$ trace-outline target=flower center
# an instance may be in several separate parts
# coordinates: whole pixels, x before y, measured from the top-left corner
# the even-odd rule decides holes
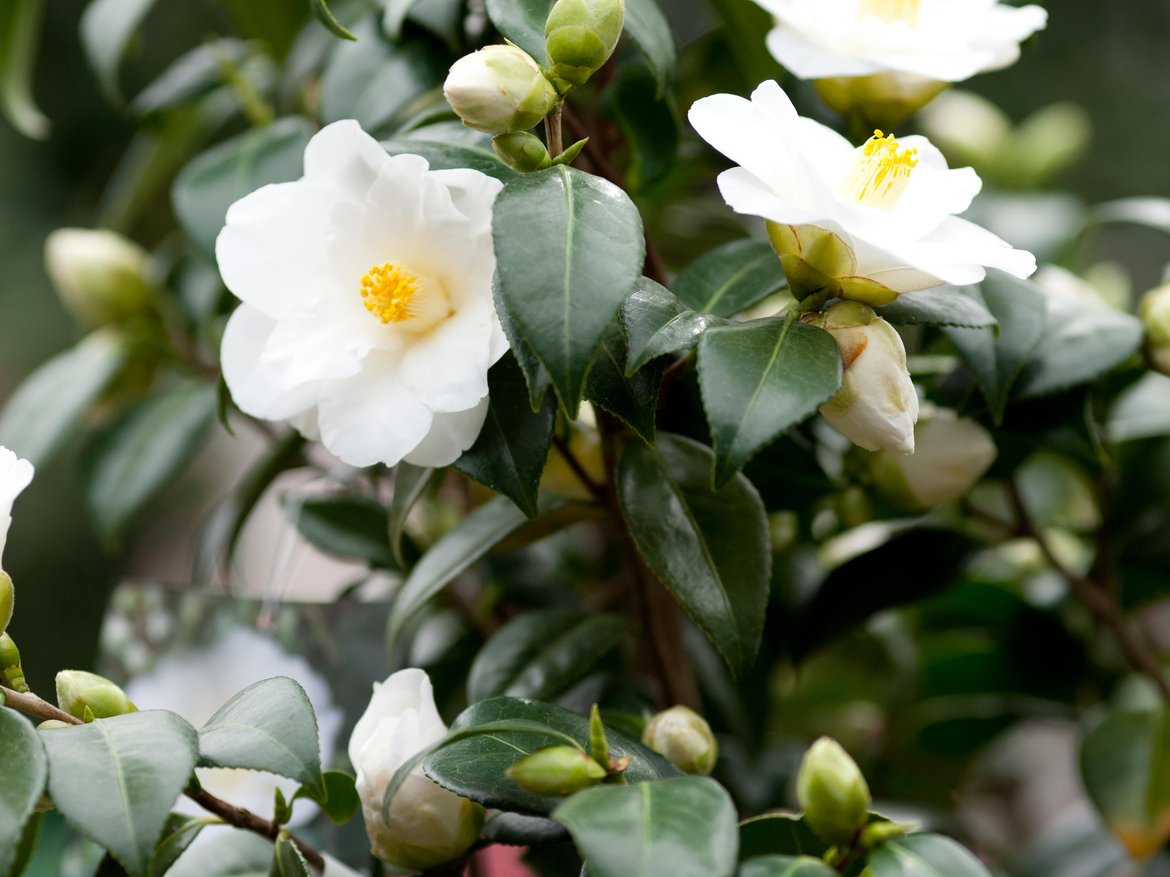
[[[858,12],[858,17],[875,16],[887,24],[900,21],[912,26],[918,25],[920,0],[860,0]]]
[[[418,277],[397,264],[388,262],[371,268],[360,280],[360,292],[365,308],[385,324],[401,322],[415,316],[411,302],[418,291]]]
[[[918,163],[916,148],[901,148],[893,134],[886,135],[880,130],[876,130],[873,136],[860,148],[858,157],[843,183],[843,192],[857,203],[888,212],[893,209],[910,181],[911,173]]]

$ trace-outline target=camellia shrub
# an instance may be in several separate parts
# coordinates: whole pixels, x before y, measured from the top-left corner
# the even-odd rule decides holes
[[[949,86],[1014,64],[1048,22],[1042,7],[985,0],[721,0],[668,5],[676,24],[693,15],[683,49],[657,0],[222,0],[203,31],[127,102],[122,68],[168,3],[89,0],[77,30],[97,83],[135,131],[90,228],[60,228],[44,244],[47,271],[83,336],[16,386],[0,413],[0,552],[21,493],[81,445],[78,476],[95,530],[116,557],[145,537],[147,510],[181,503],[171,484],[208,446],[251,449],[242,478],[203,473],[222,497],[201,528],[190,574],[163,593],[129,581],[90,626],[105,628],[98,670],[26,666],[16,642],[47,637],[60,619],[22,616],[22,593],[58,589],[59,582],[0,572],[0,875],[468,875],[500,877],[963,877],[1158,873],[1170,834],[1170,682],[1164,609],[1170,554],[1170,287],[1136,300],[1116,268],[1086,265],[1089,238],[1100,226],[1137,223],[1170,232],[1170,204],[1153,198],[1065,208],[1056,223],[1037,190],[1077,163],[1089,137],[1083,110],[1059,104],[1015,126],[995,105]],[[42,3],[7,0],[0,10],[0,101],[11,125],[33,139],[53,135],[31,96]],[[352,579],[312,606],[282,593],[290,544],[343,561]],[[236,589],[240,544],[275,495],[278,521],[258,538],[270,575],[260,593]],[[55,691],[29,681],[56,672]]]

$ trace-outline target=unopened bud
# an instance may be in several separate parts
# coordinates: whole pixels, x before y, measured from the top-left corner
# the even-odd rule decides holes
[[[840,298],[877,306],[890,303],[898,297],[899,293],[876,280],[857,273],[857,257],[851,246],[837,234],[820,226],[804,225],[796,226],[767,222],[766,226],[769,238],[780,259],[792,296],[800,301],[816,296],[824,300]]]
[[[1164,374],[1170,375],[1170,282],[1147,293],[1141,301],[1140,312],[1146,331],[1146,350],[1148,359],[1153,367]]]
[[[835,740],[823,737],[816,741],[805,754],[797,779],[797,795],[805,820],[819,838],[830,844],[844,844],[850,842],[866,824],[871,798],[867,784],[856,763]]]
[[[14,587],[11,579],[4,571],[0,569],[0,634],[4,633],[12,617],[14,604]]]
[[[45,248],[46,267],[62,301],[70,312],[91,325],[102,325],[121,322],[150,308],[154,300],[154,288],[149,278],[149,258],[147,252],[137,244],[112,231],[66,228],[54,231],[47,238]]]
[[[878,127],[886,130],[899,127],[904,121],[946,89],[949,83],[934,80],[915,74],[898,71],[884,71],[867,76],[833,77],[816,80],[814,84],[818,93],[827,104],[839,113],[861,121],[867,129]]]
[[[844,370],[842,386],[836,395],[819,409],[831,425],[857,445],[871,451],[886,449],[903,454],[914,453],[914,428],[919,412],[918,398],[907,368],[905,348],[895,329],[867,306],[853,301],[837,303],[811,323],[832,334],[841,354]]]
[[[491,45],[458,60],[451,68],[444,85],[444,94],[451,106],[467,126],[490,134],[503,134],[528,130],[542,121],[555,108],[558,98],[555,89],[534,59],[516,45]]]
[[[552,64],[550,72],[555,79],[574,85],[582,85],[609,60],[616,48],[624,27],[625,15],[625,0],[558,0],[553,7],[546,22],[546,48]]]
[[[19,650],[13,639],[6,633],[1,633],[0,638],[0,683],[7,687],[19,692],[25,692],[29,690],[25,681],[25,677],[21,664],[21,658]]]
[[[716,738],[706,720],[690,708],[683,706],[676,706],[657,714],[649,723],[643,732],[642,743],[660,753],[681,770],[689,774],[710,775],[718,758],[718,748]]]
[[[914,826],[907,824],[903,824],[887,821],[876,821],[867,825],[862,831],[859,846],[865,850],[874,850],[886,843],[906,836]]]
[[[586,752],[567,745],[541,749],[516,762],[506,771],[506,775],[526,790],[535,794],[547,796],[566,796],[598,784],[608,773]]]
[[[525,173],[544,169],[551,166],[552,160],[544,143],[530,132],[514,132],[493,137],[492,145],[495,152],[508,167],[521,173]]]
[[[55,719],[50,719],[42,722],[37,726],[37,730],[41,731],[72,727],[69,723]]]
[[[123,690],[108,679],[86,671],[66,670],[58,673],[56,679],[56,689],[59,708],[80,720],[88,722],[98,718],[106,718],[136,712],[137,708],[129,699]]]

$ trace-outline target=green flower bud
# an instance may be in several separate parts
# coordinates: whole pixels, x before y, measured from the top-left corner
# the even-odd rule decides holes
[[[506,771],[506,775],[526,790],[539,795],[564,797],[598,784],[607,774],[606,770],[583,751],[567,745],[542,749],[516,762]]]
[[[854,251],[838,234],[820,227],[809,225],[795,226],[766,222],[768,237],[778,255],[789,284],[791,294],[799,301],[820,295],[824,301],[834,297],[861,302],[875,307],[890,303],[898,297],[898,292],[871,278],[857,274],[857,261]]]
[[[673,764],[688,774],[709,775],[713,769],[718,757],[717,741],[709,725],[704,718],[686,706],[676,706],[655,715],[644,730],[642,741],[645,745],[663,755]]]
[[[1170,375],[1170,282],[1152,290],[1143,297],[1140,307],[1140,315],[1146,329],[1146,353],[1151,365],[1160,372]]]
[[[46,268],[66,308],[86,323],[97,326],[122,322],[151,308],[154,302],[155,291],[150,279],[148,253],[139,245],[112,231],[66,228],[56,230],[48,236],[45,246]]]
[[[797,796],[804,813],[805,820],[816,834],[827,843],[837,845],[851,842],[866,823],[871,802],[871,796],[865,780],[856,764],[839,744],[831,739],[822,737],[806,753],[797,778]]]
[[[515,132],[494,136],[492,143],[494,151],[507,166],[521,173],[525,173],[543,169],[551,166],[552,160],[544,143],[536,136],[528,132]]]
[[[459,60],[452,66],[444,85],[444,95],[466,126],[491,134],[502,134],[525,131],[540,123],[556,106],[558,99],[556,91],[535,60],[516,45],[491,45]]]
[[[29,690],[25,681],[24,673],[21,664],[21,658],[19,650],[13,639],[6,633],[1,633],[0,638],[0,683],[18,692],[25,692]]]
[[[98,718],[106,718],[136,712],[137,708],[117,685],[101,676],[84,671],[66,670],[56,674],[56,689],[59,708],[80,720],[88,722]]]
[[[898,71],[884,71],[867,76],[826,78],[815,81],[816,90],[825,102],[835,110],[858,121],[858,127],[867,130],[875,128],[889,129],[899,127],[903,122],[945,90],[949,83],[930,79],[919,75]]]
[[[5,631],[13,613],[14,601],[14,587],[11,578],[2,570],[0,570],[0,634]]]
[[[623,31],[625,16],[625,0],[559,0],[552,8],[546,23],[546,48],[552,63],[550,71],[554,79],[573,85],[582,85],[612,56]]]

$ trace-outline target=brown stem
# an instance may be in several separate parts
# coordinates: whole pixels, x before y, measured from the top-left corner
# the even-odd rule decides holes
[[[280,826],[249,811],[226,802],[202,789],[195,791],[188,789],[184,794],[206,810],[232,826],[258,834],[275,842],[282,830]],[[83,724],[80,720],[31,693],[20,693],[0,685],[0,703],[27,716],[44,721],[54,720],[73,725]],[[289,835],[290,840],[299,848],[309,865],[319,873],[323,872],[325,863],[320,853],[297,837]]]
[[[564,151],[562,133],[562,108],[558,107],[555,111],[545,118],[545,127],[548,151],[551,157],[555,159]]]
[[[1109,630],[1119,645],[1128,662],[1133,668],[1149,677],[1158,688],[1164,700],[1170,704],[1170,683],[1157,656],[1141,634],[1129,625],[1121,610],[1110,594],[1096,582],[1069,569],[1057,556],[1038,524],[1032,519],[1018,485],[1013,480],[1009,487],[1011,500],[1023,534],[1035,541],[1046,560],[1067,582],[1074,595],[1091,613],[1101,626]]]
[[[559,434],[554,434],[552,443],[575,475],[599,503],[603,505],[607,505],[607,495],[605,486],[600,484],[593,479],[565,440]]]

